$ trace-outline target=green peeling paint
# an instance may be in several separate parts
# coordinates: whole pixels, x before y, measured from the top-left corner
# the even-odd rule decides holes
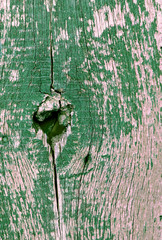
[[[56,208],[56,194],[54,188],[54,175],[48,146],[33,128],[33,116],[46,96],[51,96],[50,88],[51,82],[50,35],[49,25],[50,21],[50,0],[40,1],[36,0],[22,1],[15,0],[3,2],[0,11],[2,20],[0,24],[0,35],[1,39],[0,48],[0,86],[1,90],[0,119],[0,157],[2,182],[1,203],[2,212],[0,228],[1,239],[64,239],[89,239],[143,239],[154,236],[158,240],[160,218],[157,214],[159,179],[159,133],[160,110],[159,106],[160,76],[160,52],[156,36],[159,32],[158,5],[155,1],[104,1],[82,1],[68,0],[53,1],[51,16],[51,25],[54,89],[63,89],[62,97],[66,99],[73,107],[73,112],[71,124],[71,133],[67,138],[67,142],[57,157],[56,162],[60,199],[60,218],[58,219]],[[51,133],[51,125],[41,127],[49,137]],[[90,161],[84,166],[87,153],[90,157]],[[61,236],[57,225],[60,220]],[[58,132],[58,128],[54,130],[55,137]]]

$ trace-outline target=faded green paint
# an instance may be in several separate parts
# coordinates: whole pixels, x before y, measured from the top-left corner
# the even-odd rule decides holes
[[[157,32],[157,20],[158,4],[153,1],[149,1],[153,9],[149,11],[145,1],[128,1],[128,8],[125,1],[90,1],[60,0],[53,6],[51,27],[53,40],[54,84],[55,89],[63,88],[66,92],[62,94],[74,107],[74,113],[72,119],[72,133],[68,138],[66,145],[57,159],[57,169],[59,176],[62,199],[62,220],[64,224],[66,239],[124,239],[128,238],[145,239],[152,235],[158,239],[159,233],[158,227],[161,219],[156,208],[158,204],[158,182],[159,146],[158,128],[159,124],[159,98],[160,58],[158,46],[155,36]],[[1,106],[1,125],[0,146],[2,191],[1,195],[2,219],[0,226],[0,239],[58,239],[57,216],[55,212],[55,195],[53,183],[53,174],[49,156],[48,148],[44,146],[42,140],[37,138],[32,127],[32,120],[33,114],[44,98],[45,93],[50,94],[51,74],[49,26],[50,16],[48,1],[6,1],[7,7],[2,4],[1,43],[0,48],[1,66],[0,70]],[[123,20],[118,23],[114,12],[118,3],[121,7],[119,13],[123,14]],[[103,28],[102,17],[98,23],[98,32],[96,24],[96,17],[100,14],[104,16],[107,27]],[[83,172],[84,160],[89,151],[91,155],[91,160]],[[146,209],[146,218],[142,216],[144,209],[143,198],[148,209],[154,212],[151,216]],[[110,20],[111,11],[114,18],[114,25]],[[147,204],[147,199],[153,202]],[[152,18],[151,12],[155,12]]]

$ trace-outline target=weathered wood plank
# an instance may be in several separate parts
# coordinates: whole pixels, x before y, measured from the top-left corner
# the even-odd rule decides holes
[[[2,189],[1,197],[2,221],[0,227],[1,239],[160,239],[160,200],[161,196],[160,187],[161,175],[160,128],[160,7],[158,2],[153,0],[141,1],[77,1],[73,0],[69,1],[19,1],[1,0],[1,60],[0,77],[1,98],[0,115],[1,119],[0,128],[1,183]],[[50,90],[51,82],[54,89],[63,89],[62,97],[67,99],[74,107],[71,125],[71,133],[68,137],[62,149],[49,146],[46,135],[39,130],[36,135],[33,123],[33,115],[37,110],[44,97],[52,94]],[[54,148],[55,163],[53,157],[52,150]]]

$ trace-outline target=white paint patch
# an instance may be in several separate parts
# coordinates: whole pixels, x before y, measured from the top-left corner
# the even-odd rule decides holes
[[[120,38],[124,33],[122,30],[117,29],[117,37]]]
[[[18,27],[20,25],[19,18],[20,20],[19,7],[17,7],[14,5],[12,7],[12,12],[14,12],[15,10],[14,9],[16,8],[16,13],[13,18],[12,25],[13,26]]]
[[[106,70],[111,72],[114,71],[114,72],[117,77],[117,68],[116,67],[117,65],[113,59],[109,59],[111,60],[108,62],[105,60],[104,59],[105,67]]]
[[[49,148],[49,145],[47,143],[47,135],[42,132],[43,131],[39,129],[36,135],[36,138],[40,140],[42,140],[44,146],[48,148]]]
[[[52,138],[52,147],[54,151],[55,157],[56,160],[57,158],[62,151],[67,142],[67,139],[68,137],[71,133],[71,128],[70,124],[67,128],[67,131],[62,134],[56,136]]]
[[[2,110],[0,114],[0,132],[2,135],[6,135],[6,137],[9,136],[9,144],[12,144],[13,148],[18,148],[20,144],[20,132],[10,128],[7,123],[7,120],[13,120],[15,116],[11,114],[11,111],[6,110]],[[0,144],[0,147],[2,147],[4,146]],[[0,138],[0,139],[2,142],[2,138]]]
[[[6,91],[5,92],[4,88],[1,88],[0,96],[3,96],[4,95]]]
[[[5,110],[1,110],[0,115],[0,133],[4,135],[9,135],[10,137],[11,133],[11,130],[8,126],[7,121],[11,115],[11,111],[7,110],[3,109]]]
[[[60,34],[57,36],[56,41],[57,42],[59,42],[61,40],[69,40],[69,38],[67,30],[67,22],[66,20],[66,25],[65,29],[60,28]]]
[[[1,41],[2,45],[4,44],[6,37],[6,35],[10,28],[11,24],[11,17],[10,4],[10,0],[5,0],[7,1],[1,0],[0,5],[0,9],[3,9],[4,10],[4,14],[3,12],[1,20],[2,21],[4,25],[3,24],[3,28],[1,32]]]
[[[99,11],[95,11],[94,14],[95,27],[93,29],[95,38],[96,37],[100,37],[104,30],[109,27],[108,21],[106,21],[105,16],[105,9],[100,9]]]
[[[38,22],[36,20],[35,24],[36,24],[37,36],[39,35],[38,26]],[[41,44],[42,42],[43,41],[38,42]]]
[[[82,30],[81,28],[77,29],[76,27],[75,41],[78,46],[80,46],[80,45],[79,41]]]
[[[162,46],[162,12],[160,11],[158,11],[157,14],[157,32],[155,33],[155,37],[157,44],[158,50],[159,48],[159,51]],[[161,71],[162,69],[162,63],[161,65]]]
[[[0,10],[4,9],[2,10],[8,10],[9,12],[10,8],[10,0],[5,0],[7,1],[1,0],[0,1]]]
[[[56,2],[58,1],[54,0],[53,1],[51,0],[44,0],[44,5],[45,5],[48,12],[50,12],[50,10],[51,8],[53,12],[54,10],[54,8],[52,7],[56,6]]]
[[[121,4],[119,3],[120,4],[116,4],[116,6],[114,10],[112,12],[109,6],[105,6],[102,8],[96,11],[94,11],[94,19],[95,25],[93,28],[94,36],[99,38],[104,31],[105,30],[111,26],[119,26],[124,27],[125,23],[124,16],[124,12],[121,11]]]
[[[18,109],[14,109],[13,112],[14,113],[23,113],[24,111],[24,109]],[[14,107],[16,108],[16,104],[14,104]],[[12,104],[8,105],[11,106],[11,105]]]
[[[89,26],[87,27],[87,31],[90,32],[93,25],[93,21],[89,19],[87,22],[88,22]]]
[[[64,64],[62,72],[66,73],[66,76],[70,70],[70,66],[71,58],[70,56],[68,60],[64,62]]]
[[[18,132],[16,130],[15,135],[17,136],[13,137],[12,136],[13,144],[14,148],[18,148],[20,144],[20,136]]]
[[[145,18],[146,23],[150,23],[154,21],[156,13],[156,11],[152,0],[145,0],[145,4],[146,10],[149,14],[149,17],[148,15],[147,20]]]
[[[18,80],[19,78],[19,71],[17,70],[11,70],[11,74],[9,80],[12,82],[14,82]]]

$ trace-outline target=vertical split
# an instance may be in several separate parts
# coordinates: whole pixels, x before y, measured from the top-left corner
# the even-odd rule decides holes
[[[41,131],[42,135],[37,134],[43,141],[46,147],[49,146],[50,154],[49,156],[53,171],[53,186],[55,194],[55,202],[54,209],[56,209],[56,213],[57,217],[56,223],[58,226],[58,236],[62,237],[64,233],[63,229],[62,218],[62,205],[61,192],[59,184],[59,179],[57,169],[56,159],[61,152],[63,148],[66,144],[67,138],[71,132],[71,119],[73,110],[73,106],[65,99],[61,95],[54,90],[52,96],[49,95],[42,101],[33,115],[33,126],[36,133]]]
[[[50,146],[51,149],[50,149],[52,153],[52,159],[53,163],[52,161],[54,173],[54,185],[56,197],[57,210],[58,216],[58,224],[60,232],[61,235],[60,224],[60,214],[59,203],[59,199],[58,186],[58,182],[57,171],[56,166],[55,155],[53,150]]]
[[[53,92],[54,88],[54,78],[53,74],[54,76],[53,69],[53,53],[52,48],[53,44],[52,29],[52,0],[50,0],[50,19],[49,26],[50,42],[50,55],[51,71],[51,82],[50,89],[51,93]],[[56,199],[57,209],[58,217],[58,221],[59,231],[60,229],[60,216],[59,201],[58,184],[58,180],[56,164],[55,155],[53,150],[51,146],[49,147],[52,149],[50,149],[52,153],[52,161],[54,173],[54,184]],[[61,235],[61,232],[60,233]]]

